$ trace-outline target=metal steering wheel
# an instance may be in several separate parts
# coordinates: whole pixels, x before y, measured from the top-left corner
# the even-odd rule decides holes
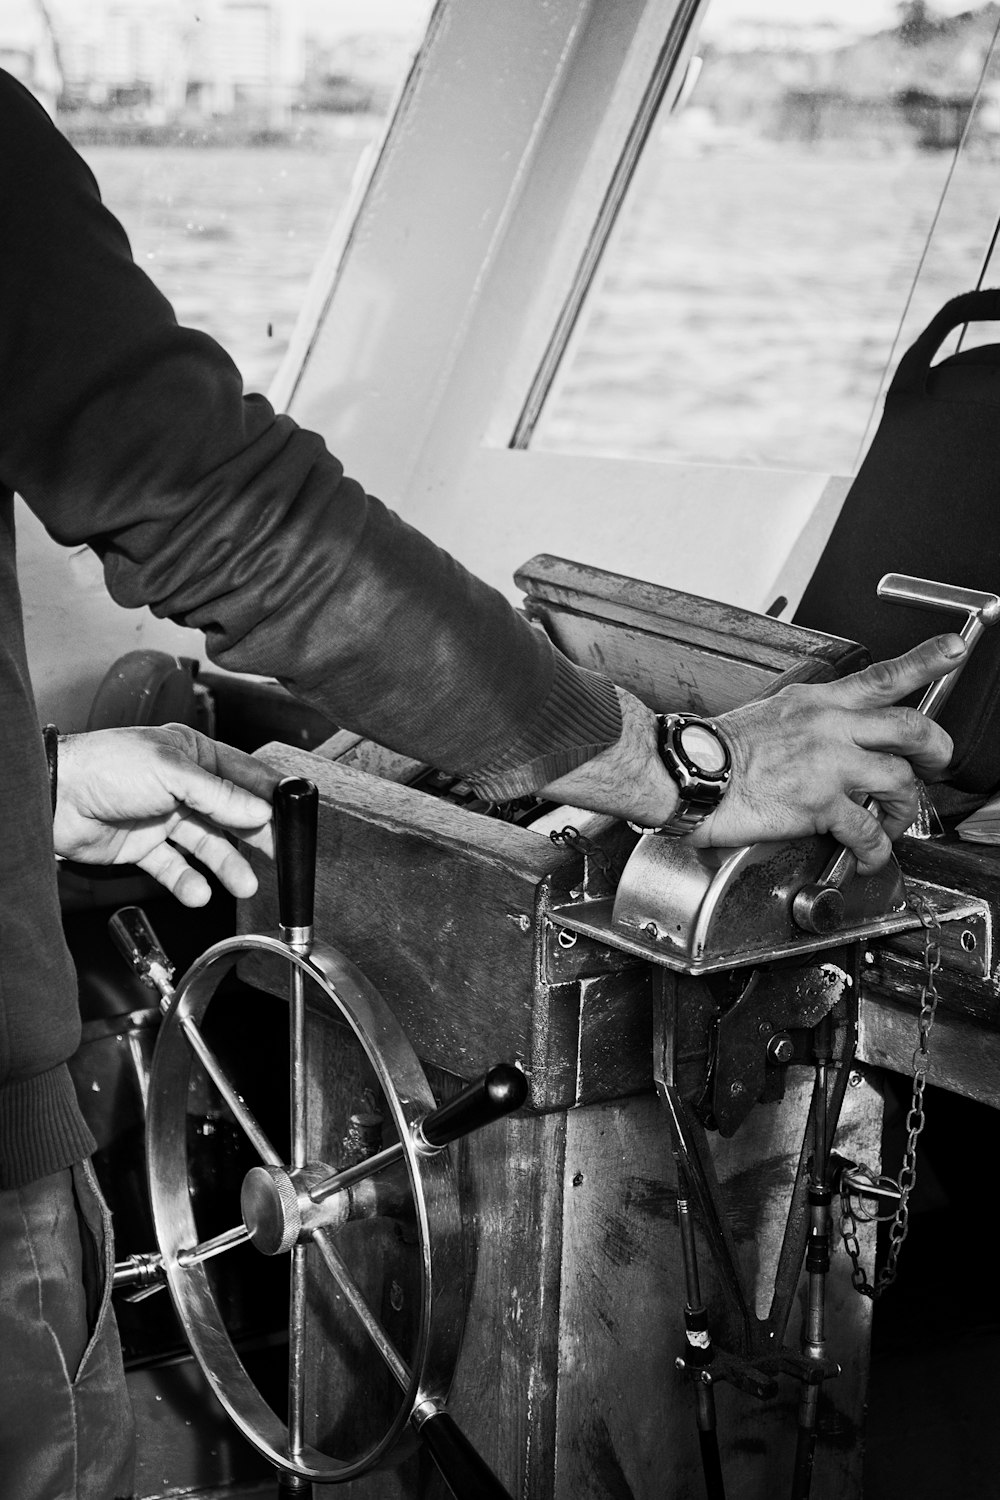
[[[446,1398],[460,1347],[464,1318],[462,1218],[448,1143],[520,1106],[527,1092],[524,1075],[504,1063],[439,1108],[418,1059],[385,1000],[346,956],[312,939],[318,793],[312,782],[286,777],[275,790],[279,935],[244,935],[208,948],[174,988],[171,967],[141,910],[126,907],[111,919],[112,936],[142,979],[160,993],[164,1016],[151,1068],[147,1120],[148,1187],[160,1255],[135,1257],[116,1269],[118,1285],[165,1280],[186,1337],[213,1390],[235,1425],[281,1474],[281,1494],[307,1495],[311,1483],[343,1483],[407,1457],[418,1438],[424,1442],[458,1500],[508,1495],[445,1409]],[[383,1435],[346,1460],[324,1452],[305,1441],[306,1260],[310,1247],[378,1351],[399,1388],[400,1402]],[[200,1026],[216,990],[240,959],[250,954],[269,956],[287,965],[289,980],[291,1162],[284,1162],[206,1042]],[[397,1140],[371,1157],[344,1168],[308,1158],[306,1124],[306,995],[311,1010],[348,1026],[377,1078]],[[249,1240],[264,1255],[291,1254],[287,1420],[277,1415],[256,1387],[230,1337],[205,1267],[208,1260]],[[419,1309],[412,1347],[404,1359],[371,1309],[335,1241],[345,1223],[379,1216],[400,1185],[399,1163],[404,1167],[419,1252]],[[241,1194],[242,1223],[209,1239],[199,1239],[188,1178],[187,1100],[196,1061],[211,1079],[261,1162],[246,1173]]]

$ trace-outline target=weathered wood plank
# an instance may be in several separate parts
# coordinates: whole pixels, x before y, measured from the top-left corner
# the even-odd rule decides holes
[[[553,1500],[556,1444],[556,1400],[559,1381],[559,1316],[567,1114],[555,1113],[542,1116],[517,1114],[459,1144],[459,1180],[470,1253],[470,1294],[464,1341],[449,1404],[458,1422],[518,1500]],[[428,1494],[434,1500],[451,1500],[440,1481]]]
[[[513,1494],[526,1500],[552,1500],[555,1440],[565,1115],[516,1116],[491,1126],[451,1148],[466,1229],[467,1305],[464,1338],[449,1399],[449,1412]],[[307,1384],[313,1431],[341,1454],[354,1450],[361,1435],[373,1436],[395,1405],[377,1358],[351,1313],[330,1296],[323,1272],[317,1269],[311,1281]],[[337,1243],[400,1352],[407,1354],[418,1287],[417,1242],[407,1226],[376,1221],[346,1226]],[[349,1114],[369,1079],[344,1028],[309,1025],[310,1149],[327,1159],[337,1155]],[[452,1500],[425,1453],[394,1467],[337,1488],[349,1500]],[[436,1097],[443,1100],[459,1089],[459,1081],[433,1068],[427,1074]]]
[[[549,635],[570,659],[621,684],[658,712],[685,711],[701,714],[719,714],[762,695],[775,681],[777,673],[761,665],[686,644],[681,645],[652,634],[572,614],[546,611],[544,618]]]
[[[526,612],[534,616],[549,607],[558,612],[571,611],[685,644],[720,652],[734,660],[756,663],[777,675],[809,656],[825,662],[836,671],[845,654],[862,655],[863,649],[852,642],[799,627],[748,610],[542,553],[531,559],[515,572],[515,581],[526,595]]]
[[[903,837],[895,847],[904,874],[981,898],[988,903],[992,920],[993,950],[990,975],[979,978],[969,973],[974,954],[962,955],[950,940],[936,981],[942,1009],[982,1021],[990,1028],[1000,1027],[1000,848],[965,843],[955,838],[924,840]],[[872,960],[864,975],[866,990],[873,995],[904,997],[912,1004],[919,1004],[923,936],[920,932],[869,944]]]
[[[929,1083],[996,1108],[1000,1108],[1000,1031],[939,1007],[928,1043],[929,1060],[927,1079]],[[912,1077],[914,1052],[918,1045],[917,1014],[914,1006],[897,1004],[889,997],[863,992],[859,1020],[858,1058],[865,1063]]]
[[[648,1097],[576,1110],[568,1116],[557,1460],[556,1500],[613,1495],[638,1500],[695,1500],[704,1493],[691,1393],[672,1363],[683,1350],[683,1275],[676,1221],[676,1180],[664,1112],[655,1099]],[[809,1081],[791,1087],[784,1105],[760,1107],[742,1132],[712,1147],[734,1235],[764,1312],[808,1108]],[[850,1285],[850,1265],[836,1237],[829,1291],[829,1351],[845,1368],[823,1393],[813,1494],[817,1500],[859,1500],[861,1479],[861,1444],[871,1307]],[[723,1466],[730,1500],[762,1500],[789,1492],[798,1387],[785,1378],[777,1399],[762,1404],[723,1385],[717,1388]],[[882,1102],[876,1090],[861,1082],[849,1090],[837,1144],[854,1159],[878,1160]],[[707,1253],[702,1251],[701,1272],[711,1302],[719,1306]],[[875,1236],[870,1225],[863,1230],[863,1249],[870,1266]],[[800,1332],[793,1320],[788,1342],[794,1346]]]
[[[425,768],[424,763],[386,748],[351,731],[340,730],[312,748],[312,753],[322,758],[364,771],[390,782],[408,783]]]
[[[795,680],[825,680],[855,670],[869,659],[863,647],[731,606],[542,554],[526,563],[514,576],[526,595],[525,614],[539,621],[559,647],[576,662],[609,675],[659,711],[682,710],[711,714],[723,712]]]
[[[424,794],[278,745],[269,745],[258,753],[281,773],[311,777],[320,793],[319,848],[316,896],[317,935],[346,953],[388,1000],[420,1057],[462,1078],[475,1077],[499,1059],[520,1061],[528,1075],[536,1108],[552,1108],[573,1101],[563,1093],[566,1070],[551,1043],[562,1032],[562,1019],[548,1015],[549,988],[541,984],[535,960],[544,913],[540,895],[547,877],[561,870],[579,872],[580,858],[519,827],[473,814]],[[273,870],[267,860],[254,859],[261,883],[254,900],[241,904],[241,931],[273,931],[277,920]],[[274,990],[284,982],[271,963],[253,954],[240,969],[246,981]],[[575,1079],[576,1031],[571,1042]]]

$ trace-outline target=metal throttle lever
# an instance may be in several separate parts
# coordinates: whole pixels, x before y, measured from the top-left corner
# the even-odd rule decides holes
[[[1000,621],[1000,595],[962,588],[890,572],[882,578],[877,588],[877,596],[901,604],[932,610],[953,610],[966,615],[965,621],[959,631],[968,648],[965,657],[952,671],[929,685],[917,706],[919,711],[929,718],[935,719],[952,691],[976,643],[987,628]]]
[[[952,691],[976,643],[987,628],[1000,621],[1000,596],[891,572],[881,579],[877,588],[877,596],[901,604],[931,610],[955,610],[966,617],[958,632],[968,647],[963,660],[950,672],[928,686],[917,707],[928,718],[935,719]],[[816,881],[806,884],[796,893],[792,905],[793,920],[803,931],[822,934],[836,931],[844,919],[846,905],[843,888],[856,872],[856,856],[844,847],[833,857]],[[868,796],[862,804],[868,811],[878,812],[877,802]]]

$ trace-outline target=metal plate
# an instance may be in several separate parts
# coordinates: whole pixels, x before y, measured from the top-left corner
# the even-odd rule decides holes
[[[743,940],[731,946],[692,952],[682,944],[643,932],[626,933],[616,924],[613,898],[567,904],[548,913],[553,923],[678,972],[697,975],[772,962],[921,928],[923,923],[912,906],[858,920],[829,935],[790,932],[785,925],[768,930],[768,912],[761,906],[757,944]],[[991,916],[987,902],[932,883],[909,879],[905,884],[909,897],[922,899],[941,923],[974,921],[982,939],[967,960],[981,978],[988,975],[991,958]]]

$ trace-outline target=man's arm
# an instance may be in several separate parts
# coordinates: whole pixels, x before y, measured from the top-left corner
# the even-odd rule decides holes
[[[177,326],[170,306],[132,262],[124,232],[104,207],[88,169],[24,89],[0,74],[0,138],[18,144],[0,155],[0,193],[6,225],[0,240],[0,482],[20,491],[56,539],[68,545],[90,544],[102,557],[113,596],[203,630],[211,659],[228,668],[274,676],[341,725],[446,770],[462,772],[485,795],[500,798],[538,790],[645,822],[661,822],[673,803],[673,788],[654,751],[651,713],[603,678],[571,665],[501,597],[349,480],[321,441],[243,390],[237,370],[211,338]],[[935,766],[943,756],[940,732],[901,722],[886,706],[909,691],[894,668],[891,687],[855,706],[838,687],[803,689],[725,717],[737,760],[726,802],[697,836],[730,842],[829,828],[850,841],[864,861],[884,854],[885,840],[868,817],[845,807],[853,791],[889,794],[893,831],[911,799],[886,785],[887,756],[921,757],[931,734]]]
[[[202,630],[210,658],[226,668],[275,677],[338,724],[447,770],[473,774],[483,792],[505,797],[529,790],[618,739],[619,704],[609,681],[572,666],[501,597],[349,479],[318,437],[276,413],[260,395],[244,395],[239,373],[224,351],[206,335],[178,326],[170,305],[132,261],[124,230],[104,207],[89,169],[26,91],[0,73],[0,197],[5,209],[0,241],[0,484],[19,492],[61,544],[95,548],[114,598]]]
[[[958,635],[946,635],[927,642],[902,657],[879,663],[836,683],[791,686],[772,696],[716,717],[732,749],[733,778],[720,806],[689,838],[700,846],[725,846],[829,832],[854,851],[862,874],[878,869],[890,857],[891,841],[908,827],[918,812],[915,773],[929,780],[941,775],[951,758],[951,740],[940,726],[911,709],[894,707],[898,701],[960,665],[966,646]],[[611,812],[651,827],[666,821],[676,806],[677,791],[657,752],[655,717],[640,701],[622,692],[623,733],[616,745],[545,788],[547,795],[571,804]],[[882,808],[883,822],[858,804],[862,797],[873,796]]]

